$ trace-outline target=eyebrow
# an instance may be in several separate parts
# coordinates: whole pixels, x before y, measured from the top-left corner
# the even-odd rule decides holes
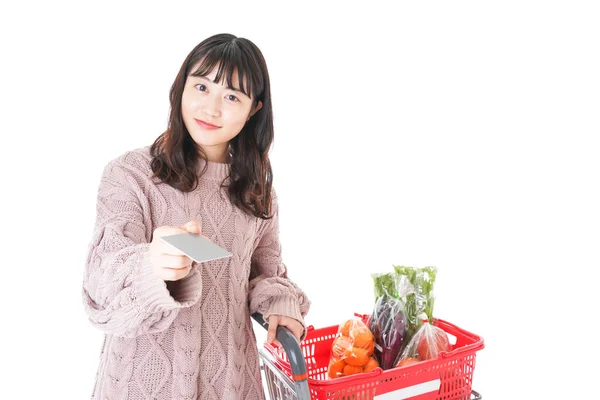
[[[191,76],[189,77],[198,78],[207,81],[211,83],[215,83],[213,81],[204,76],[189,75]],[[236,92],[237,92],[244,95],[244,96],[248,97],[245,93],[240,90],[240,89],[229,86],[226,88]]]

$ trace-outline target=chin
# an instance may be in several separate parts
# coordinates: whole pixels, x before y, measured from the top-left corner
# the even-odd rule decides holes
[[[192,138],[195,143],[202,146],[213,146],[222,145],[222,144],[227,142],[228,141],[224,141],[220,138],[216,137],[209,133],[207,135],[206,133],[200,134],[196,133],[191,135]]]

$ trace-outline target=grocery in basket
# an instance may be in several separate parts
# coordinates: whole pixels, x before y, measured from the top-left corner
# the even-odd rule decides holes
[[[334,325],[317,329],[310,326],[306,337],[300,344],[295,359],[289,358],[287,347],[285,353],[279,353],[274,345],[266,344],[260,355],[272,400],[281,399],[345,400],[356,399],[386,400],[391,399],[466,399],[481,398],[472,388],[476,352],[484,348],[483,339],[449,322],[433,317],[433,288],[437,271],[435,267],[418,268],[395,266],[393,273],[373,274],[375,301],[372,313],[368,315],[356,314]],[[300,362],[305,368],[301,374],[294,372]]]

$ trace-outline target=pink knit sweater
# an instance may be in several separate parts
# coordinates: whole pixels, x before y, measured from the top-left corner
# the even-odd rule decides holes
[[[304,292],[288,279],[278,236],[277,193],[273,190],[274,219],[266,220],[247,215],[231,204],[225,190],[218,185],[229,173],[230,164],[210,162],[195,192],[183,193],[151,177],[149,146],[126,152],[108,163],[103,172],[98,191],[96,222],[86,261],[82,292],[85,310],[92,324],[105,333],[92,399],[232,399],[263,399],[256,340],[249,315],[257,310],[267,318],[272,314],[287,315],[303,323],[310,304]],[[162,225],[180,226],[193,219],[201,220],[202,234],[232,253],[233,257],[193,265],[190,274],[180,281],[166,282],[155,276],[149,263],[148,251],[154,229]]]

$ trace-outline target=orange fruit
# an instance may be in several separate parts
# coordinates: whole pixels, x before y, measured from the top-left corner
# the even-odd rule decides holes
[[[346,366],[346,364],[344,360],[338,360],[331,363],[330,364],[328,374],[329,378],[333,379],[342,376],[344,367]]]
[[[379,365],[378,363],[374,358],[370,358],[368,362],[365,364],[364,368],[364,372],[369,372],[380,366]]]
[[[370,345],[367,349],[367,352],[370,356],[373,355],[375,348],[375,342],[373,339],[373,343],[372,341]]]
[[[352,348],[352,340],[345,336],[340,336],[334,340],[332,345],[331,354],[333,358],[339,359],[347,356],[347,354]]]
[[[347,355],[345,359],[346,364],[354,366],[358,366],[362,367],[368,362],[370,357],[366,349],[356,347],[352,347],[350,354]]]
[[[347,365],[346,365],[343,370],[344,377],[345,376],[351,375],[355,374],[364,372],[363,371],[363,368],[359,366]]]
[[[364,348],[365,349],[369,349],[374,348],[374,335],[370,332],[368,328],[364,327],[364,329],[356,329],[354,332],[354,347]],[[371,353],[372,355],[372,350]]]
[[[353,324],[353,320],[351,319],[349,320],[347,320],[342,326],[341,330],[341,335],[349,337],[350,335],[350,331],[352,328]]]
[[[345,322],[340,328],[340,333],[344,336],[350,337],[354,339],[357,334],[366,334],[370,333],[369,329],[362,320],[354,318],[356,319],[350,319]]]

